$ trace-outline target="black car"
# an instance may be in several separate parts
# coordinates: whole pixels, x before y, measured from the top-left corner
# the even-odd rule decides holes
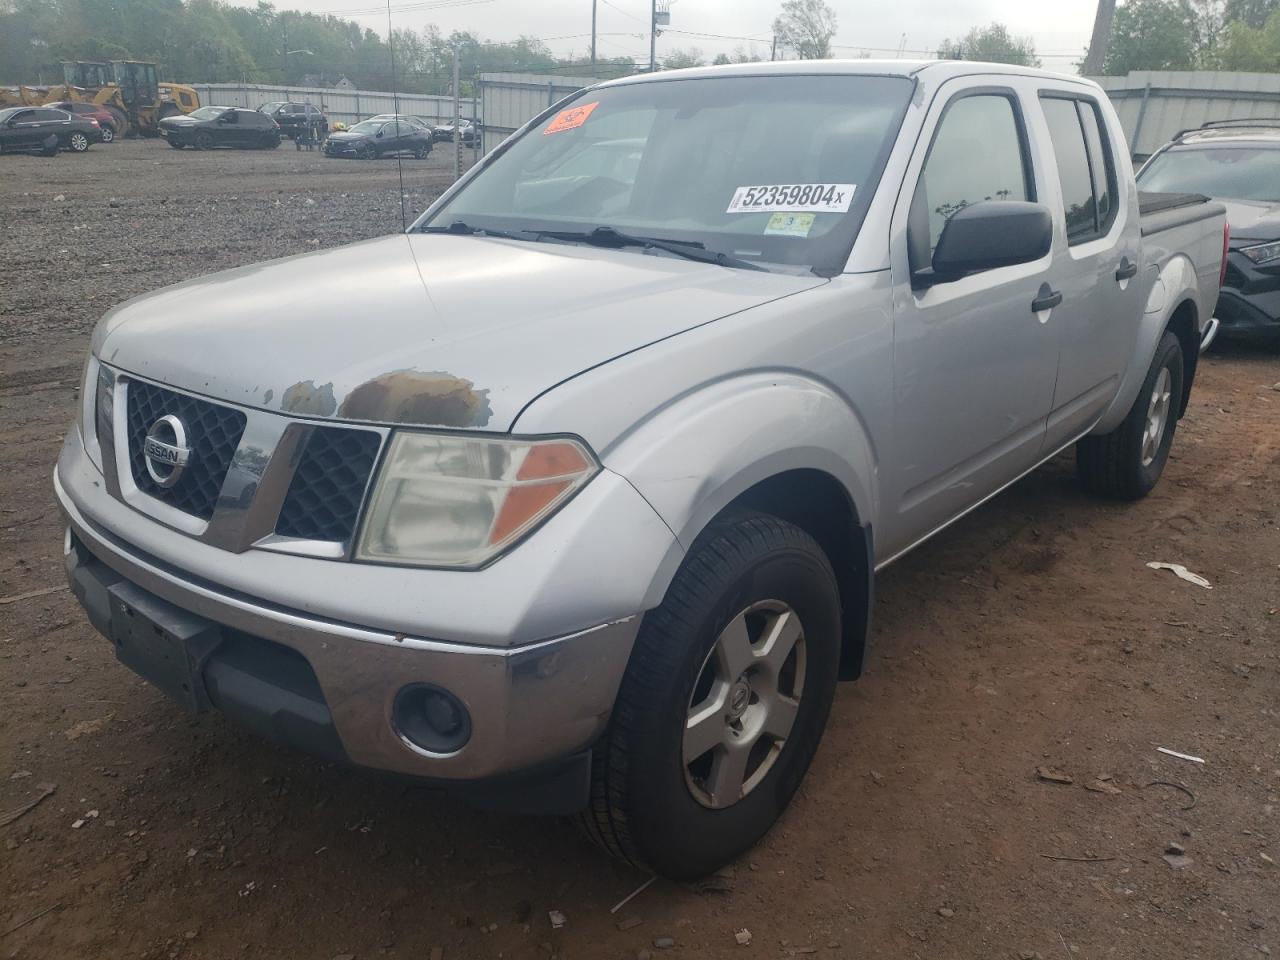
[[[329,120],[322,110],[312,104],[276,101],[263,104],[257,111],[275,120],[283,136],[296,140],[300,136],[306,138],[309,134],[316,139],[323,139],[328,132]]]
[[[282,133],[274,120],[264,114],[251,110],[233,107],[208,106],[200,108],[187,115],[166,117],[159,122],[159,133],[175,149],[190,146],[202,150],[217,147],[242,147],[271,149],[280,146]]]
[[[86,151],[90,145],[102,141],[102,130],[97,121],[77,117],[65,111],[46,107],[16,107],[0,110],[0,153],[38,152],[46,156],[54,156],[63,148],[77,153]]]
[[[1222,202],[1227,209],[1230,239],[1224,282],[1215,311],[1223,336],[1268,341],[1280,345],[1280,120],[1215,121],[1195,130],[1182,132],[1153,155],[1138,174],[1139,189],[1150,192],[1199,193]]]
[[[455,122],[436,126],[433,130],[433,138],[438,141],[452,141],[459,136],[464,144],[473,144],[477,134],[477,128],[473,121],[465,118],[458,118]]]
[[[363,159],[376,159],[384,155],[409,154],[419,159],[426,157],[432,150],[432,135],[426,125],[415,119],[366,120],[356,124],[344,131],[336,131],[329,136],[324,145],[325,156],[338,157],[348,156]]]

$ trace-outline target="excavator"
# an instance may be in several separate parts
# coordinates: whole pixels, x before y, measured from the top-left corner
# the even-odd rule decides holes
[[[159,121],[165,117],[190,113],[200,106],[198,94],[192,86],[158,81],[155,63],[135,61],[85,62],[63,62],[63,84],[44,87],[30,86],[0,87],[0,108],[16,106],[32,106],[65,101],[76,101],[97,104],[109,111],[116,118],[116,136],[136,135],[153,136],[157,134]]]

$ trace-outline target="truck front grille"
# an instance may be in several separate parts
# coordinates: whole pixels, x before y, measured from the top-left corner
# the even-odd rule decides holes
[[[364,495],[376,460],[381,439],[379,434],[366,430],[330,427],[316,427],[307,441],[277,521],[276,532],[283,536],[328,541],[347,542],[354,533]]]
[[[246,416],[237,410],[137,380],[130,380],[127,385],[127,424],[129,460],[133,481],[141,491],[179,510],[207,521],[211,518],[225,477],[245,429]],[[148,432],[158,419],[171,414],[181,419],[188,435],[187,442],[192,452],[186,469],[176,484],[167,488],[156,483],[148,473],[144,451],[144,442]]]

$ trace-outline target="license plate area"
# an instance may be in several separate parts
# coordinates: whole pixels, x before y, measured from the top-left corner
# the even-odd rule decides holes
[[[126,582],[120,582],[109,587],[111,637],[118,660],[194,714],[212,708],[202,678],[203,665],[222,639],[221,629],[217,624],[182,610]]]

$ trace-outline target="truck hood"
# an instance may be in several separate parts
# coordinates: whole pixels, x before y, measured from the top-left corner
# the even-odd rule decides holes
[[[1261,201],[1229,200],[1219,200],[1227,209],[1228,221],[1230,225],[1233,248],[1238,246],[1236,240],[1249,241],[1263,241],[1280,239],[1280,203]]]
[[[94,337],[94,351],[106,364],[151,380],[237,404],[308,417],[496,431],[508,431],[523,407],[540,393],[586,369],[688,329],[824,283],[822,278],[731,269],[643,252],[478,237],[416,234],[391,236],[210,275],[156,291],[121,305],[104,316]]]

